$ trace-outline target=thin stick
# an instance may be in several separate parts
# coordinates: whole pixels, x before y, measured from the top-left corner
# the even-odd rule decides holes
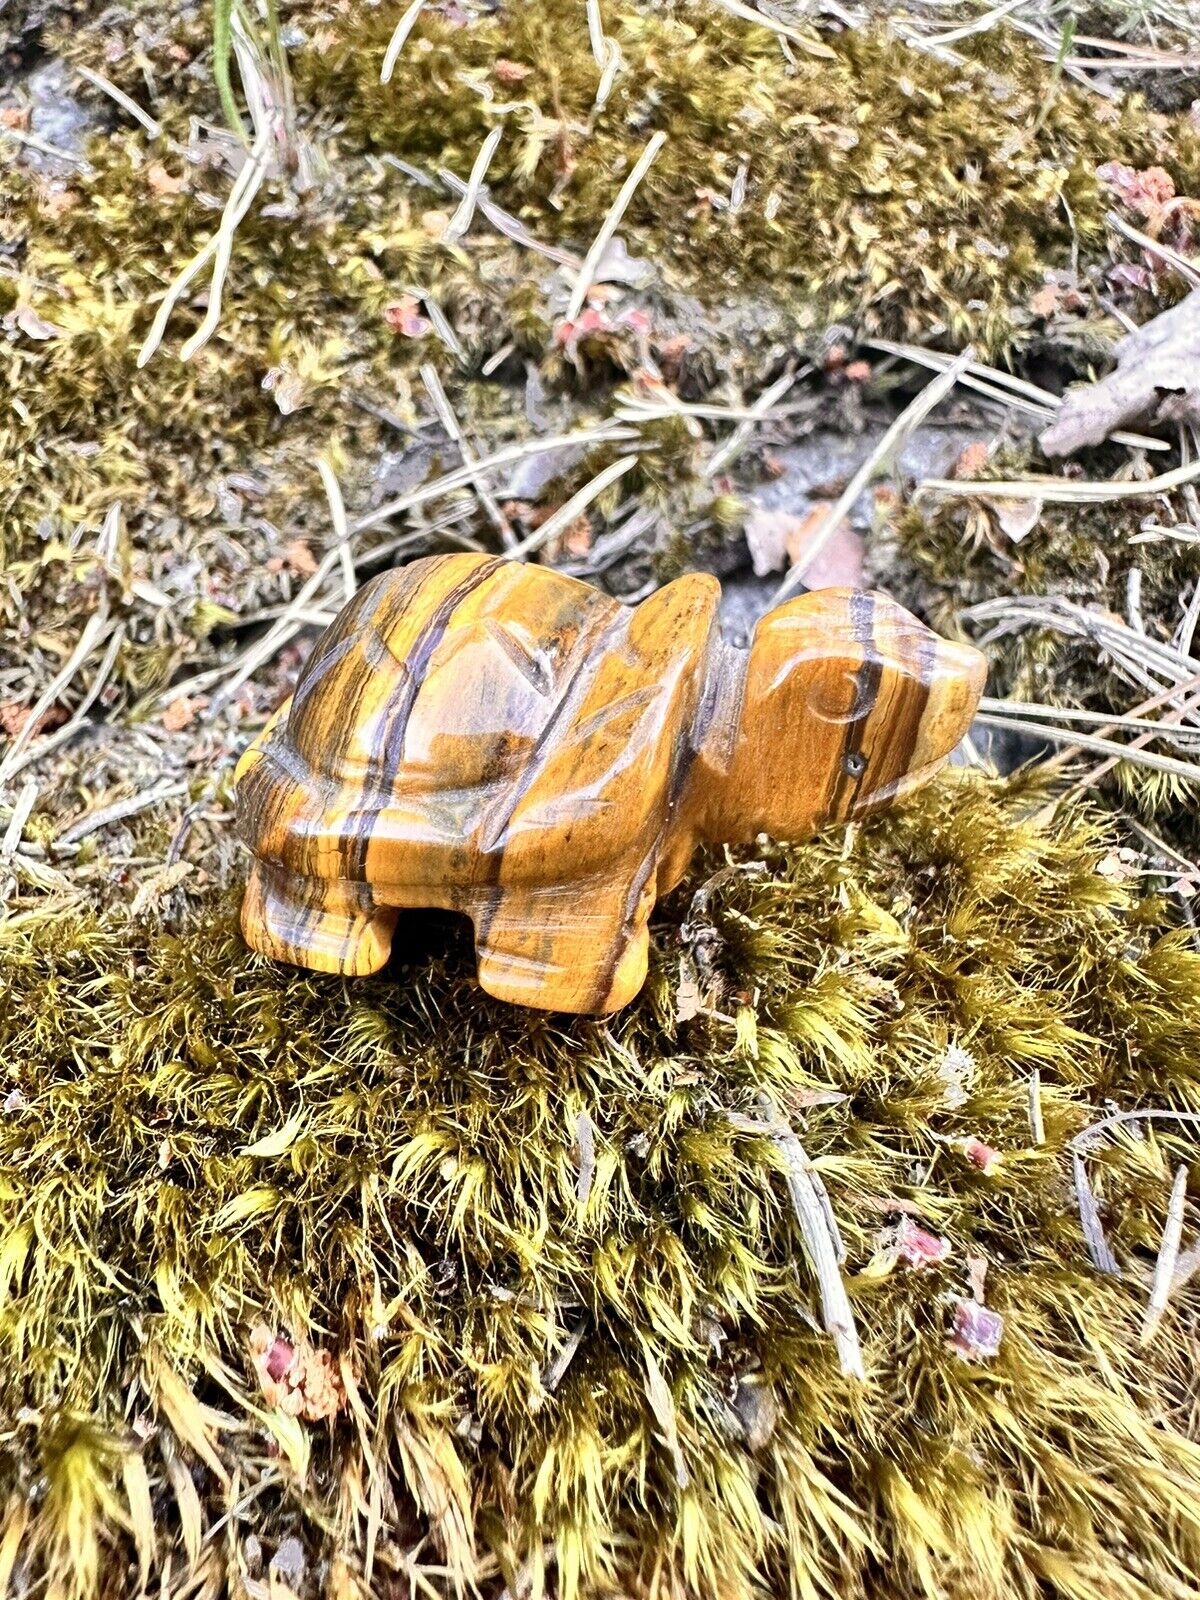
[[[436,368],[430,363],[424,363],[420,369],[420,375],[444,429],[459,448],[464,466],[475,467],[477,460],[476,452],[464,435],[445,392]],[[471,479],[472,486],[486,514],[510,552],[516,549],[518,541],[513,529],[488,488],[483,477],[478,474]]]
[[[559,1385],[578,1349],[588,1325],[588,1315],[586,1311],[580,1313],[573,1326],[568,1337],[547,1368],[541,1386],[549,1393],[553,1393]]]
[[[497,126],[489,133],[474,162],[465,192],[459,205],[441,237],[441,243],[452,245],[467,232],[473,218],[479,193],[482,187],[489,165],[502,136],[503,126]]]
[[[960,376],[960,383],[1000,405],[1019,409],[1041,418],[1052,418],[1062,405],[1062,397],[1014,375],[973,360]],[[918,346],[881,339],[864,340],[865,346],[941,371],[951,365],[952,357]],[[1136,449],[1162,451],[1171,449],[1168,441],[1121,430],[1111,435],[1113,441]]]
[[[866,1378],[853,1314],[838,1265],[838,1245],[830,1230],[827,1210],[813,1181],[813,1170],[799,1139],[786,1121],[782,1119],[771,1097],[764,1092],[759,1095],[760,1106],[769,1126],[767,1131],[786,1160],[788,1186],[794,1209],[820,1289],[824,1326],[836,1342],[842,1374],[862,1380]]]
[[[10,767],[7,776],[9,781],[30,765],[66,745],[83,728],[89,710],[108,680],[118,652],[125,638],[125,625],[121,622],[114,630],[93,682],[72,718],[61,727],[47,734],[34,746],[23,753]]]
[[[232,218],[234,228],[244,213],[240,208],[247,190],[257,175],[255,155],[251,154],[236,177],[218,229],[197,254],[182,270],[167,290],[137,359],[137,368],[142,369],[151,359],[161,342],[171,315],[180,297],[193,280],[217,252],[221,229],[225,226],[226,218]],[[264,150],[266,142],[260,141]]]
[[[1166,1307],[1172,1287],[1181,1244],[1188,1173],[1187,1164],[1181,1164],[1177,1170],[1172,1188],[1155,1268],[1150,1298],[1140,1330],[1139,1343],[1144,1346],[1152,1340]]]
[[[666,140],[666,134],[660,130],[653,135],[623,185],[602,224],[579,270],[566,312],[566,322],[572,322],[577,319],[593,282],[602,257],[641,182]]]
[[[13,807],[3,838],[0,842],[0,865],[9,863],[20,844],[24,829],[39,794],[39,785],[32,780],[24,784]]]
[[[529,553],[551,541],[561,533],[611,484],[637,464],[638,456],[628,454],[606,467],[577,492],[543,523],[511,548],[509,553],[514,558],[524,559]]]
[[[205,316],[200,326],[181,348],[180,356],[183,361],[189,360],[212,336],[219,324],[223,286],[231,260],[233,243],[236,230],[252,203],[266,175],[267,155],[271,137],[270,124],[266,124],[256,140],[247,165],[249,172],[244,188],[236,203],[227,202],[213,242],[214,263]]]
[[[1145,250],[1157,256],[1175,268],[1193,287],[1200,286],[1200,264],[1131,225],[1114,212],[1106,213],[1106,222],[1116,231]]]
[[[390,81],[401,51],[424,7],[426,0],[413,0],[394,30],[385,53],[380,74],[380,82],[385,85]]]
[[[1041,1082],[1039,1069],[1034,1068],[1029,1081],[1029,1118],[1032,1138],[1035,1146],[1042,1146],[1045,1142],[1045,1131],[1041,1101]]]
[[[16,769],[17,759],[28,744],[40,719],[71,681],[79,668],[88,657],[103,634],[108,622],[107,604],[102,596],[99,606],[87,622],[71,655],[35,702],[19,732],[15,736],[0,764],[0,786],[8,781]]]
[[[81,76],[107,95],[145,128],[152,138],[157,138],[161,132],[161,125],[133,100],[109,80],[85,65],[77,64],[74,70]]]
[[[1115,1127],[1138,1121],[1173,1120],[1193,1125],[1200,1124],[1200,1113],[1164,1108],[1150,1108],[1112,1113],[1085,1128],[1070,1141],[1075,1172],[1076,1190],[1085,1237],[1093,1263],[1100,1271],[1116,1275],[1120,1268],[1105,1238],[1084,1165],[1084,1158],[1101,1135]]]
[[[606,442],[618,442],[637,439],[636,429],[605,423],[594,427],[509,445],[479,459],[470,467],[460,467],[431,482],[409,491],[361,518],[351,526],[351,536],[403,513],[469,485],[478,473],[514,463],[527,457],[555,450]]]
[[[951,391],[973,357],[973,349],[968,347],[922,390],[896,419],[847,484],[835,504],[828,509],[798,559],[789,570],[772,598],[772,604],[778,605],[800,585],[805,573],[830,540],[862,492],[878,473],[888,465],[920,423]]]
[[[342,567],[344,597],[347,603],[353,598],[357,588],[357,582],[353,557],[350,547],[344,502],[337,478],[331,465],[324,456],[318,456],[317,464],[328,503],[338,552]]]
[[[970,22],[945,33],[925,36],[923,41],[926,46],[945,46],[990,29],[1004,17],[1028,2],[1028,0],[1004,0],[1004,2]]]
[[[809,364],[801,368],[785,374],[765,390],[748,410],[743,419],[734,429],[727,440],[712,453],[704,468],[704,475],[711,478],[721,472],[740,452],[756,426],[801,377],[812,371]]]
[[[800,47],[808,53],[822,59],[835,59],[835,53],[832,49],[809,37],[773,16],[757,10],[739,0],[711,0],[720,8],[744,20],[763,26]]]
[[[81,155],[54,145],[36,136],[11,127],[0,125],[0,134],[43,154],[76,166],[87,173],[92,170],[89,162]]]
[[[930,491],[945,495],[962,496],[981,496],[991,499],[1038,499],[1050,504],[1100,504],[1123,499],[1149,498],[1166,493],[1200,477],[1200,458],[1193,462],[1141,482],[1076,481],[1050,477],[1038,477],[1016,481],[996,481],[926,479],[919,486],[919,492]]]
[[[1182,778],[1193,783],[1200,783],[1200,767],[1171,757],[1155,755],[1133,744],[1122,746],[1105,739],[1050,725],[990,714],[977,714],[977,721],[985,725],[1056,742],[1069,742],[1078,748],[1095,752],[1110,758],[1115,763],[1123,760],[1146,768]]]
[[[983,695],[978,704],[979,711],[985,714],[1011,715],[1029,718],[1078,722],[1104,727],[1106,731],[1124,729],[1145,733],[1148,737],[1161,736],[1169,738],[1173,732],[1178,732],[1177,725],[1163,721],[1154,722],[1134,713],[1125,715],[998,699]],[[1200,737],[1200,729],[1195,736]]]
[[[57,844],[61,846],[72,844],[114,822],[124,820],[165,800],[176,798],[187,791],[184,783],[170,783],[144,792],[138,793],[81,817],[58,837]]]

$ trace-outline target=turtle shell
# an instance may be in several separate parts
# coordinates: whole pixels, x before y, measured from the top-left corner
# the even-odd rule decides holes
[[[549,569],[473,554],[430,557],[370,581],[321,637],[288,701],[242,758],[237,773],[238,828],[258,858],[296,876],[370,886],[377,902],[472,909],[472,891],[484,885],[578,883],[615,862],[645,854],[662,829],[686,754],[719,597],[717,580],[698,574],[679,579],[634,609]]]

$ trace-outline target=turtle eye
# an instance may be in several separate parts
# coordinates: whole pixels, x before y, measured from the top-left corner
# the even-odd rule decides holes
[[[842,758],[841,764],[843,772],[849,777],[856,779],[860,778],[865,773],[867,765],[867,759],[861,752],[852,751],[846,753]]]

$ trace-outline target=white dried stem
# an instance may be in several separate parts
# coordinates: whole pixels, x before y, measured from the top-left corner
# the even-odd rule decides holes
[[[578,316],[593,282],[601,260],[635,193],[666,140],[666,134],[659,130],[653,135],[629,174],[604,220],[579,270],[566,312],[566,321],[573,322]]]
[[[420,376],[444,430],[458,447],[464,466],[474,468],[477,463],[476,453],[461,428],[433,363],[424,363],[420,369]],[[498,532],[502,541],[509,551],[515,550],[518,541],[511,526],[488,487],[482,475],[476,474],[470,482],[486,515]]]
[[[152,138],[157,138],[161,132],[160,124],[129,96],[99,73],[86,66],[80,64],[75,66],[75,70],[78,74],[103,92],[137,121],[149,134]]]
[[[566,530],[587,507],[611,484],[631,469],[637,462],[637,455],[627,455],[606,467],[578,491],[541,525],[512,547],[509,553],[513,558],[523,559],[534,550],[546,544]]]
[[[414,0],[405,12],[394,30],[384,55],[380,76],[381,83],[385,84],[390,81],[402,49],[426,4],[426,0]]]
[[[489,133],[474,162],[465,192],[454,214],[442,235],[441,243],[452,245],[465,235],[472,222],[479,194],[484,182],[488,168],[502,135],[503,129],[499,125]]]
[[[795,1213],[820,1290],[824,1326],[836,1342],[842,1374],[862,1380],[866,1378],[855,1322],[839,1267],[840,1238],[830,1224],[832,1214],[828,1199],[796,1134],[782,1118],[770,1096],[763,1092],[758,1101],[769,1126],[769,1134],[786,1160],[788,1185]]]
[[[772,603],[777,604],[789,596],[801,583],[805,573],[833,536],[863,491],[874,478],[888,467],[923,420],[951,391],[973,358],[973,349],[969,346],[920,392],[892,424],[850,480],[834,505],[829,508],[798,559],[790,569],[776,591]]]
[[[1181,1245],[1188,1174],[1188,1167],[1181,1163],[1175,1175],[1154,1272],[1151,1293],[1139,1335],[1139,1342],[1144,1346],[1152,1340],[1165,1311],[1172,1288]]]

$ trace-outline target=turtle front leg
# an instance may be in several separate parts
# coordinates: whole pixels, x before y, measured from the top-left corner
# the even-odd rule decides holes
[[[242,904],[241,927],[246,943],[255,951],[272,959],[286,961],[316,971],[358,976],[377,972],[387,961],[398,913],[395,908],[375,906],[369,885],[298,876],[257,858],[252,865]]]
[[[603,1015],[625,1006],[644,985],[648,962],[648,920],[654,900],[654,872],[643,885],[624,877],[615,882],[532,888],[499,888],[493,903],[475,913],[478,981],[487,994],[508,1003],[543,1009]]]

